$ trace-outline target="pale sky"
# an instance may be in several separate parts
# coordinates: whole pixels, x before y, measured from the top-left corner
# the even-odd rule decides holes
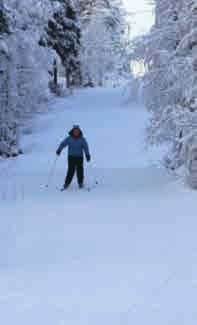
[[[153,6],[149,5],[148,6],[147,0],[123,0],[125,4],[127,11],[134,14],[130,16],[131,24],[131,33],[133,37],[138,36],[136,35],[142,34],[146,32],[150,29],[154,22]]]

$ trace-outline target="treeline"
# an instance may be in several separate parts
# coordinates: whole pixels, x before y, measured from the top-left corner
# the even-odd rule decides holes
[[[150,32],[143,37],[135,40],[134,47],[133,58],[145,61],[147,72],[143,79],[143,86],[145,103],[150,113],[149,124],[147,130],[148,142],[152,144],[173,143],[177,140],[183,142],[184,138],[188,138],[196,134],[197,126],[197,88],[196,84],[197,76],[197,5],[196,1],[190,0],[155,0],[155,23]]]

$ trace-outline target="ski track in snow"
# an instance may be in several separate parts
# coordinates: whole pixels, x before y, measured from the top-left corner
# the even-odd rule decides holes
[[[197,324],[196,300],[197,296],[197,258],[196,215],[197,193],[188,189],[185,185],[171,177],[155,165],[158,157],[157,152],[145,153],[142,149],[144,127],[147,115],[143,107],[125,105],[120,90],[96,89],[79,91],[72,97],[65,99],[58,99],[53,103],[54,109],[47,115],[41,116],[32,135],[25,136],[23,140],[25,151],[25,156],[1,163],[0,250],[0,320],[3,325],[48,325],[113,324],[122,325],[135,324],[167,325]],[[55,187],[62,185],[66,171],[66,151],[58,160],[54,178],[48,189],[44,188],[49,170],[53,163],[57,146],[73,123],[80,123],[89,142],[93,159],[91,164],[86,166],[86,178],[87,186],[93,186],[96,180],[100,183],[90,192],[78,190],[75,182],[67,193],[59,193]]]

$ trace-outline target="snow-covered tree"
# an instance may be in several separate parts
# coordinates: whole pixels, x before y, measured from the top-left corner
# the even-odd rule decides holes
[[[138,60],[143,58],[147,67],[147,72],[144,77],[144,88],[145,102],[150,112],[150,118],[147,132],[149,143],[155,144],[160,144],[164,142],[173,143],[178,138],[181,131],[183,131],[183,138],[196,132],[197,91],[196,83],[197,73],[197,3],[193,0],[155,0],[155,23],[150,32],[135,43],[134,58]]]
[[[28,0],[26,1],[0,0],[0,22],[1,54],[0,64],[1,68],[0,79],[0,86],[1,90],[0,95],[0,151],[1,155],[9,157],[18,153],[18,130],[23,122],[27,127],[27,121],[26,117],[31,117],[34,112],[41,109],[40,104],[48,97],[48,75],[49,63],[51,55],[47,49],[40,48],[38,44],[39,34],[42,29],[42,19],[46,14],[49,6],[45,7],[47,0],[42,1]]]
[[[121,1],[113,0],[95,0],[86,2],[81,1],[81,22],[82,28],[81,51],[81,61],[83,81],[84,84],[89,84],[93,82],[96,85],[102,85],[106,77],[111,79],[113,75],[115,79],[122,74],[125,67],[124,57],[125,59],[125,49],[126,49],[124,36],[125,28],[125,12],[121,3]]]
[[[77,13],[73,4],[71,0],[58,0],[57,5],[55,9],[51,18],[49,18],[47,27],[45,28],[45,32],[39,43],[40,45],[49,47],[56,51],[61,59],[62,64],[65,68],[67,84],[68,89],[71,83],[79,85],[80,75],[80,62],[79,58],[80,44],[80,28]]]
[[[1,0],[0,5],[0,155],[13,156],[17,155],[16,144],[16,132],[15,109],[15,83],[13,77],[13,70],[11,64],[11,54],[9,48],[9,41],[13,26],[14,22],[11,12],[7,6],[6,8]]]

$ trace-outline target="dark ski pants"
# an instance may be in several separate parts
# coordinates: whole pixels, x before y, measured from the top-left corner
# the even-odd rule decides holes
[[[70,185],[74,176],[76,170],[77,174],[78,184],[83,184],[84,176],[83,159],[83,157],[77,157],[69,156],[68,159],[68,170],[65,182],[65,185],[66,187]]]

